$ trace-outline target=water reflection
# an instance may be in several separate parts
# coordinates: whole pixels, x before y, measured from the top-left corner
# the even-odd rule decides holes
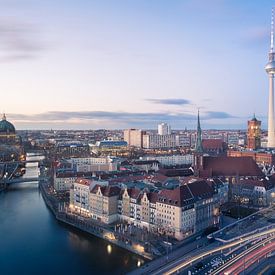
[[[108,254],[111,254],[112,252],[112,247],[109,243],[109,245],[107,245],[107,250]]]
[[[108,248],[109,244],[105,241],[81,232],[58,222],[47,208],[42,197],[39,192],[37,182],[31,182],[27,183],[19,183],[10,186],[7,192],[0,193],[0,237],[0,257],[1,275],[12,274],[61,274],[72,275],[84,273],[89,274],[124,274],[128,271],[136,267],[139,260],[142,261],[139,257],[127,251],[112,245]],[[25,177],[33,177],[37,176],[38,170],[37,166],[26,167],[27,169]]]
[[[82,237],[78,234],[73,232],[69,232],[68,236],[69,242],[72,248],[76,249],[76,250],[84,252],[86,251],[90,251],[92,247],[90,241]]]

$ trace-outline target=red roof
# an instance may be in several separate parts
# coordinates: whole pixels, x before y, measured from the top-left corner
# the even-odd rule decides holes
[[[75,181],[75,183],[82,184],[82,185],[91,186],[89,185],[93,182],[91,180],[82,178],[77,178]]]
[[[137,188],[131,188],[127,189],[127,191],[130,197],[134,199],[138,199],[139,196],[141,192],[141,190]]]
[[[101,186],[97,184],[98,185],[95,185],[93,189],[92,188],[91,193],[94,193],[95,194],[98,190],[100,188],[102,195],[106,197],[110,197],[119,195],[121,189],[117,186]]]
[[[267,190],[268,190],[274,187],[275,185],[273,181],[272,180],[271,178],[270,180],[264,179],[260,180],[248,179],[243,179],[238,183],[242,184],[254,186],[263,187]]]
[[[151,193],[147,193],[148,198],[150,202],[150,203],[154,203],[155,204],[158,200],[159,195],[158,194],[157,192],[149,192]]]
[[[224,141],[221,139],[203,139],[202,142],[203,149],[207,150],[211,149],[209,150],[220,149],[224,149],[226,145]]]
[[[186,184],[189,189],[194,197],[197,198],[202,198],[200,199],[212,197],[214,193],[214,191],[205,180],[199,180],[201,179],[187,183]]]
[[[216,157],[203,157],[203,168],[200,172],[200,175],[208,177],[214,176],[255,176],[262,177],[263,173],[254,160],[250,157],[235,157],[220,156]]]
[[[127,182],[131,182],[147,180],[151,182],[160,182],[162,183],[166,181],[168,177],[167,177],[164,175],[157,173],[158,174],[154,174],[148,175],[149,174],[144,175],[140,175],[124,176],[110,179],[110,182],[115,183]]]
[[[190,191],[185,184],[173,190],[169,190],[165,189],[160,191],[158,201],[162,203],[176,206],[181,207],[184,205],[188,204],[193,197]]]

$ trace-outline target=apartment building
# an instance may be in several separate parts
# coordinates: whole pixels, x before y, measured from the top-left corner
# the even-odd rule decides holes
[[[124,130],[124,141],[126,141],[128,145],[128,146],[132,146],[140,148],[144,147],[143,146],[143,136],[145,133],[145,131],[138,129],[128,129]]]
[[[76,170],[78,172],[97,172],[101,171],[104,172],[117,171],[118,169],[118,163],[112,159],[108,157],[100,157],[96,158],[94,157],[91,157],[87,158],[71,158],[69,161]]]
[[[172,134],[163,135],[151,134],[146,134],[144,135],[143,136],[143,148],[148,149],[152,149],[169,148],[173,148],[177,146],[176,139],[176,135]]]
[[[89,189],[89,181],[78,179],[71,190],[71,207],[78,211],[82,210],[94,219],[107,224],[120,220],[139,227],[153,232],[172,236],[179,240],[183,239],[188,236],[195,233],[217,224],[219,212],[214,190],[205,180],[194,179],[187,182],[182,182],[182,185],[172,190],[164,189],[157,192],[152,192],[146,188],[142,190],[135,188],[121,188],[117,186],[95,186]]]
[[[70,208],[81,215],[85,215],[90,216],[90,187],[92,183],[92,181],[87,179],[79,178],[77,178],[73,184],[70,191]]]
[[[60,192],[69,191],[72,185],[76,180],[77,178],[75,173],[54,173],[54,189],[58,192]]]
[[[91,217],[94,219],[104,223],[109,224],[115,222],[118,218],[118,197],[120,193],[120,188],[117,186],[104,186],[96,185],[90,192],[90,209]]]
[[[185,154],[187,155],[172,155],[148,156],[143,157],[142,159],[147,160],[154,160],[158,161],[161,165],[167,166],[184,165],[192,164],[193,162],[193,155],[189,154]]]

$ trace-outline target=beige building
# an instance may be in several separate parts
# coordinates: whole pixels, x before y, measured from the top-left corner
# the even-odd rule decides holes
[[[70,191],[70,209],[82,215],[86,216],[90,216],[90,200],[89,202],[90,196],[90,186],[92,182],[91,180],[81,178],[77,178],[73,184]]]
[[[118,218],[118,197],[120,193],[120,188],[116,186],[103,186],[97,185],[91,190],[90,195],[90,209],[91,217],[99,221],[107,224],[115,222]]]
[[[73,183],[75,182],[76,178],[75,174],[66,173],[62,174],[63,173],[56,174],[55,172],[54,177],[54,188],[57,192],[68,191],[69,191]]]
[[[132,146],[140,148],[144,147],[143,146],[143,136],[145,133],[146,132],[139,129],[127,129],[125,130],[124,131],[124,142],[125,140],[128,144],[128,146]]]
[[[178,188],[172,190],[164,189],[158,192],[151,192],[146,189],[128,188],[122,189],[117,186],[105,186],[95,185],[92,187],[92,181],[81,179],[77,179],[71,190],[71,207],[79,212],[83,211],[89,216],[94,219],[104,223],[109,224],[120,220],[136,226],[153,232],[172,236],[179,240],[183,239],[190,235],[215,225],[218,221],[217,201],[215,199],[215,195],[214,190],[207,181],[193,178],[186,182],[182,182]]]
[[[156,217],[155,219],[156,211],[156,204],[158,193],[149,192],[148,190],[142,190],[133,188],[131,189],[126,189],[122,190],[119,200],[118,205],[118,211],[120,219],[127,222],[135,225],[141,228],[145,228],[150,229],[156,227]]]
[[[110,171],[117,171],[118,167],[118,163],[112,159],[108,157],[97,157],[99,158],[94,157],[90,157],[88,158],[71,158],[69,161],[76,169],[77,172],[87,172]]]

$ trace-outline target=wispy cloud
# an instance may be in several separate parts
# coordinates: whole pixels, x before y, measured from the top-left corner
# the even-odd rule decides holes
[[[147,101],[155,104],[172,105],[186,105],[191,104],[191,101],[187,100],[188,99],[173,98],[169,98],[167,99],[144,99]]]
[[[39,114],[30,115],[12,114],[9,115],[10,119],[13,119],[19,121],[49,121],[47,122],[54,121],[59,121],[82,120],[87,120],[91,121],[96,120],[107,120],[124,121],[128,122],[133,121],[171,121],[178,118],[184,119],[191,120],[196,118],[196,116],[188,114],[182,113],[178,114],[162,113],[140,113],[118,112],[94,111],[70,112],[51,111],[53,112],[47,112]]]
[[[166,122],[175,125],[194,124],[197,118],[197,114],[179,113],[140,113],[118,112],[94,111],[71,112],[61,111],[52,111],[43,113],[30,115],[16,114],[9,114],[7,119],[21,123],[34,124],[40,123],[49,125],[53,124],[64,123],[68,125],[84,124],[88,124],[94,127],[101,127],[110,125],[120,127],[153,127],[160,122]],[[232,115],[224,112],[205,112],[201,114],[201,119],[205,120],[218,119],[225,119],[236,118]]]
[[[33,58],[43,48],[37,36],[37,33],[35,29],[32,25],[21,22],[13,21],[10,19],[0,19],[0,60],[1,62],[17,60]]]
[[[205,116],[204,114],[203,119],[209,120],[210,119],[224,119],[237,118],[237,117],[225,112],[211,111],[207,111],[209,112],[205,112]]]

